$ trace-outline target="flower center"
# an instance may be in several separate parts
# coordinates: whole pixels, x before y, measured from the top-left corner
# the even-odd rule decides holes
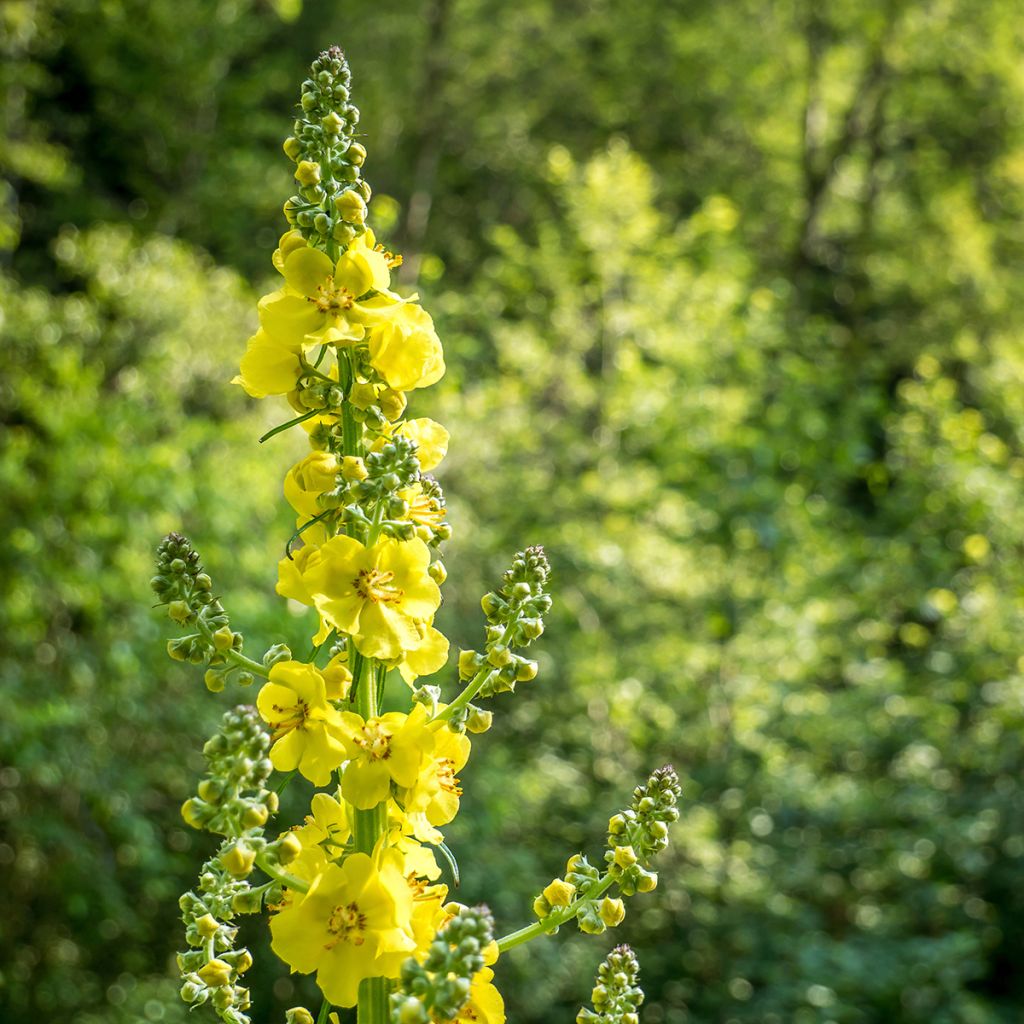
[[[288,708],[274,704],[271,710],[276,714],[282,716],[277,720],[269,723],[272,733],[271,742],[275,742],[293,729],[303,729],[309,714],[309,708],[306,702],[300,699],[293,705]]]
[[[455,776],[454,763],[451,759],[445,758],[438,761],[436,774],[440,788],[457,796],[461,796],[463,792],[459,785],[459,779]]]
[[[373,568],[361,570],[353,583],[354,587],[359,595],[364,599],[377,603],[393,604],[401,600],[404,592],[399,588],[389,585],[394,578],[393,572]]]
[[[382,254],[389,269],[394,269],[401,266],[404,261],[402,255],[394,253],[386,249],[380,242],[374,246],[374,250]]]
[[[346,310],[351,309],[355,302],[355,297],[349,290],[342,286],[335,286],[333,275],[329,275],[323,284],[317,285],[317,295],[307,297],[307,301],[313,302],[318,311],[325,314],[337,315]]]
[[[365,752],[370,761],[384,760],[390,757],[390,744],[391,736],[378,721],[366,722],[362,727],[362,737],[354,740]]]
[[[343,941],[354,946],[361,946],[365,940],[363,934],[366,927],[366,916],[361,913],[357,903],[352,902],[346,905],[339,905],[334,907],[328,921],[327,929],[332,937],[325,945],[325,949],[330,950]]]

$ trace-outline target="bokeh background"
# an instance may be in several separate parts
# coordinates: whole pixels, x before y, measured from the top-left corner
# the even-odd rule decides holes
[[[307,62],[334,41],[349,51],[366,137],[373,218],[440,325],[450,371],[414,408],[448,424],[454,439],[442,473],[455,527],[441,627],[459,644],[473,646],[481,624],[477,601],[516,548],[542,542],[555,564],[557,604],[542,642],[539,680],[495,701],[496,728],[478,740],[452,845],[462,862],[464,900],[488,899],[507,930],[529,921],[530,898],[577,849],[599,854],[605,821],[649,770],[671,760],[685,779],[683,813],[655,895],[633,899],[623,928],[599,939],[565,933],[508,954],[498,972],[514,1024],[572,1021],[597,963],[615,939],[634,943],[644,968],[646,1024],[989,1024],[1020,1020],[1024,1001],[1024,749],[1024,590],[1024,26],[1015,0],[662,0],[418,0],[409,3],[242,0],[6,0],[0,6],[0,310],[0,667],[0,1016],[5,1024],[184,1022],[171,960],[178,945],[176,899],[212,846],[177,816],[201,769],[201,739],[239,692],[208,695],[197,672],[169,662],[148,588],[153,545],[171,528],[191,535],[251,648],[309,634],[273,594],[275,564],[290,528],[279,485],[301,439],[255,440],[281,413],[228,386],[266,284],[291,173],[280,149]],[[268,958],[260,928],[250,929],[257,1024],[270,1024],[310,989]]]

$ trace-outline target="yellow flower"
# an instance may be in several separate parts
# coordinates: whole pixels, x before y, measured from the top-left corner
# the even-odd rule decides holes
[[[259,305],[260,323],[269,334],[286,339],[292,344],[307,348],[322,344],[351,344],[364,338],[366,324],[383,320],[399,309],[404,302],[388,290],[390,275],[384,255],[364,247],[357,247],[344,252],[335,264],[324,252],[308,247],[296,247],[283,258],[281,272],[285,279],[285,288],[261,298]],[[363,295],[375,292],[373,304],[362,301]]]
[[[506,1019],[503,998],[493,983],[494,971],[489,967],[484,967],[472,978],[469,1001],[462,1007],[452,1024],[504,1024]]]
[[[300,361],[301,345],[271,334],[261,328],[248,342],[247,349],[241,360],[240,367],[241,372],[232,379],[231,383],[241,385],[250,397],[262,398],[272,395],[286,394],[295,389],[297,381],[302,372],[302,366]]]
[[[304,578],[304,573],[312,570],[321,563],[321,547],[309,544],[294,552],[291,557],[286,557],[279,562],[279,579],[276,589],[278,594],[306,605],[314,606],[314,599]],[[313,639],[313,644],[318,645],[326,639],[332,627],[321,614],[320,627]]]
[[[306,560],[299,572],[299,586],[290,574],[287,585],[282,574],[278,592],[294,597],[304,590],[325,621],[341,632],[352,636],[357,649],[367,657],[391,660],[416,649],[425,642],[418,623],[430,622],[440,603],[440,589],[427,573],[431,552],[419,538],[404,542],[384,537],[369,549],[349,536],[339,535],[329,540]]]
[[[418,703],[409,715],[393,712],[367,720],[352,712],[340,713],[346,754],[349,759],[342,777],[341,791],[344,798],[356,808],[366,810],[374,807],[390,795],[392,780],[400,787],[410,787],[416,782],[422,760],[434,748],[434,732],[426,727],[426,708]]]
[[[435,496],[425,491],[423,481],[419,481],[397,492],[398,496],[408,504],[408,511],[403,517],[417,526],[416,534],[422,539],[428,539],[445,520],[447,513],[446,506]]]
[[[284,495],[293,508],[302,516],[309,517],[316,516],[324,511],[316,502],[319,495],[333,489],[336,485],[336,478],[341,469],[341,465],[337,457],[332,453],[324,451],[313,451],[306,456],[289,471],[284,480]]]
[[[323,671],[328,700],[347,700],[353,678],[347,664],[347,651],[343,651],[330,659]]]
[[[340,714],[327,702],[324,678],[314,666],[295,661],[276,663],[270,670],[269,681],[262,688],[257,698],[257,707],[261,716],[271,726],[273,745],[269,756],[278,771],[291,771],[297,768],[303,776],[318,786],[325,785],[344,759]]]
[[[433,749],[424,758],[414,783],[398,795],[416,836],[422,842],[436,843],[442,839],[441,835],[434,826],[444,825],[453,820],[458,812],[461,793],[457,773],[463,769],[468,760],[471,748],[470,739],[464,734],[452,732],[443,722],[436,722],[427,727],[434,737]]]
[[[412,650],[408,652],[398,664],[399,671],[404,681],[411,686],[419,676],[427,676],[438,672],[448,662],[449,643],[446,637],[430,624],[418,624],[423,637],[419,644]]]
[[[299,230],[293,229],[284,233],[279,240],[278,247],[273,254],[272,261],[274,267],[283,275],[284,260],[295,250],[306,247],[307,243]]]
[[[432,318],[419,306],[410,302],[394,309],[390,319],[375,325],[370,334],[369,345],[371,363],[391,388],[400,391],[407,391],[431,385],[443,376],[445,369],[442,346],[433,326]]]
[[[350,1007],[357,1003],[359,982],[366,977],[380,976],[396,977],[403,959],[416,947],[411,934],[412,895],[398,865],[400,858],[384,857],[377,866],[364,852],[348,856],[341,864],[327,864],[322,874],[312,881],[307,895],[292,894],[282,910],[271,920],[272,949],[295,971],[306,974],[317,971],[317,982],[329,1002]]]

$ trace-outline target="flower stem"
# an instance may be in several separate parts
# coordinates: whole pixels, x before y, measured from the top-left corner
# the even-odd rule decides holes
[[[256,865],[267,875],[291,889],[304,894],[308,892],[309,886],[307,882],[270,864],[266,857],[259,854],[256,858]]]
[[[371,659],[363,657],[356,652],[353,645],[351,657],[356,711],[365,719],[376,717],[379,712],[376,681],[376,663]],[[389,981],[385,978],[367,978],[360,983],[358,998],[357,1024],[387,1024],[389,1015]],[[380,837],[385,834],[387,827],[387,800],[368,810],[355,809],[353,815],[353,836],[356,851],[371,855]]]
[[[497,940],[498,950],[502,953],[542,935],[549,934],[560,926],[575,918],[584,904],[593,901],[602,896],[613,883],[613,879],[606,875],[598,886],[560,911],[554,911],[544,918],[530,925],[508,934]]]

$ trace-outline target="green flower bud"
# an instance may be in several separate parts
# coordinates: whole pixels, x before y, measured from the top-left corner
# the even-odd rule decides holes
[[[349,147],[345,154],[345,158],[352,164],[360,168],[365,161],[367,154],[366,148],[357,142],[353,142]]]
[[[551,905],[545,896],[541,894],[533,901],[533,911],[539,919],[543,919],[549,916],[551,909]]]
[[[232,967],[223,960],[214,958],[198,971],[199,976],[208,987],[219,987],[229,985],[231,980],[232,972]]]
[[[265,806],[257,804],[248,807],[242,815],[242,824],[247,829],[255,828],[264,825],[268,819],[268,812]]]
[[[436,560],[428,566],[428,572],[434,582],[440,586],[444,583],[447,578],[447,571],[442,561]]]
[[[294,162],[298,161],[302,151],[302,147],[299,141],[295,137],[291,136],[286,138],[283,144],[284,153]]]
[[[470,704],[468,710],[468,714],[466,722],[466,727],[468,731],[474,734],[480,734],[489,730],[493,723],[493,713]]]
[[[235,878],[245,878],[251,872],[255,862],[255,851],[241,842],[231,846],[220,855],[220,860],[225,869]]]
[[[363,224],[367,213],[367,206],[361,195],[353,189],[348,189],[340,194],[334,201],[334,206],[339,215],[346,221],[353,224]]]
[[[208,690],[215,693],[222,692],[225,688],[225,677],[223,673],[215,669],[208,669],[204,675],[204,682]]]
[[[625,906],[621,899],[606,897],[600,903],[598,910],[601,919],[607,927],[615,927],[621,923],[625,916]]]
[[[557,877],[543,891],[543,896],[552,907],[567,907],[571,903],[576,891],[575,886]]]
[[[496,644],[487,651],[487,661],[495,667],[499,668],[511,663],[513,656],[508,647],[500,644]]]
[[[216,934],[220,927],[219,923],[211,914],[207,913],[197,919],[195,923],[197,929],[200,935],[204,938],[209,938]]]
[[[183,625],[189,621],[192,613],[187,603],[181,600],[174,600],[168,606],[168,614],[170,618],[178,624]]]
[[[314,1024],[314,1019],[311,1013],[303,1007],[294,1007],[286,1011],[286,1024]]]
[[[538,662],[527,659],[520,659],[516,665],[515,677],[517,681],[522,682],[533,680],[538,675]]]
[[[316,161],[303,160],[298,163],[295,174],[295,178],[303,185],[309,187],[319,184],[321,180],[321,167]]]
[[[341,133],[345,125],[344,121],[335,111],[331,111],[330,113],[321,119],[321,125],[326,133],[330,135],[337,135]]]
[[[277,843],[274,848],[279,864],[286,865],[295,860],[302,852],[302,846],[301,842],[293,832],[287,832]]]

